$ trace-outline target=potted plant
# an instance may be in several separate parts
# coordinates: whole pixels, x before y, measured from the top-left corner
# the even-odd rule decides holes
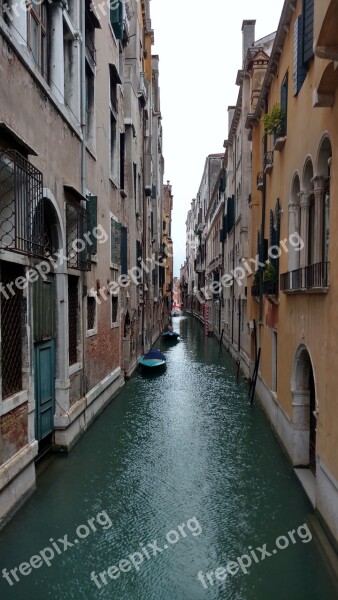
[[[276,293],[277,271],[275,267],[270,263],[268,263],[265,267],[263,275],[264,288],[264,292],[267,294],[272,295]]]
[[[282,135],[283,131],[284,117],[284,112],[280,104],[275,104],[270,113],[263,115],[262,120],[264,126],[264,130],[266,134],[272,134],[277,138]]]

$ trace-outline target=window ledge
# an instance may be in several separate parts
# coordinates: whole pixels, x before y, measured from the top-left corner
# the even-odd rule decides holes
[[[74,365],[69,366],[69,377],[74,374],[83,369],[83,364],[78,362],[79,363],[72,364]]]
[[[278,152],[282,150],[285,144],[287,138],[285,137],[287,136],[281,136],[276,139],[274,147],[274,151],[278,151]]]
[[[296,295],[313,294],[326,295],[329,291],[329,287],[314,287],[312,288],[307,288],[292,290],[283,290],[283,293],[287,295]]]
[[[111,329],[115,329],[119,328],[119,323],[112,323],[111,325]]]
[[[264,172],[266,175],[271,173],[273,169],[273,164],[269,164],[264,168]]]
[[[23,404],[28,402],[28,390],[23,390],[5,399],[0,405],[0,417],[14,410]]]
[[[89,338],[94,336],[97,335],[97,328],[89,330],[88,330],[86,334],[86,338]]]
[[[111,175],[110,175],[109,179],[114,189],[118,189],[119,187],[117,183],[115,181]]]
[[[98,263],[98,257],[96,253],[95,255],[91,255],[91,262],[94,263]]]

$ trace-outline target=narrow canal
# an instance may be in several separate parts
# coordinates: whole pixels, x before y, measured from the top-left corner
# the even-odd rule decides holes
[[[40,476],[36,492],[0,535],[0,600],[87,600],[104,599],[127,600],[338,600],[338,590],[311,529],[313,512],[259,406],[248,406],[246,382],[237,383],[234,363],[213,339],[205,339],[201,325],[192,318],[182,317],[174,323],[181,330],[182,341],[166,351],[168,363],[166,372],[158,377],[146,378],[137,373],[68,456],[54,456]]]

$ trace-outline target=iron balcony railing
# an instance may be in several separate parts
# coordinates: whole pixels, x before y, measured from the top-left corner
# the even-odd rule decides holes
[[[329,262],[322,262],[285,273],[281,275],[280,282],[281,290],[285,292],[308,290],[326,288],[329,286]]]
[[[43,174],[24,158],[21,154],[14,150],[9,150],[0,153],[0,248],[17,252],[31,256],[43,257],[44,253],[44,228],[43,193]]]

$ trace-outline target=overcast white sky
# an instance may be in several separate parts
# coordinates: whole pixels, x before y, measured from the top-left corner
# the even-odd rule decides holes
[[[256,40],[276,30],[282,10],[283,0],[274,0],[269,3],[265,0],[235,0],[231,2],[226,0],[151,0],[152,25],[155,31],[155,46],[152,52],[160,55],[161,108],[163,119],[165,170],[165,183],[168,179],[172,183],[174,196],[173,233],[175,260],[175,275],[179,275],[179,269],[185,258],[185,223],[191,200],[197,194],[204,166],[205,159],[208,154],[223,151],[223,142],[227,137],[227,107],[236,103],[238,91],[235,81],[237,72],[242,66],[242,20],[247,19],[256,19]]]

